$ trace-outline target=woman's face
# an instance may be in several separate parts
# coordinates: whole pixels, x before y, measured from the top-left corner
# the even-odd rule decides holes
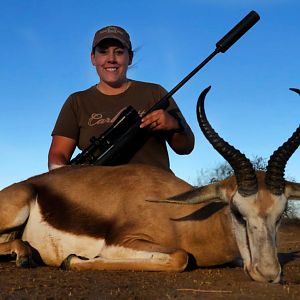
[[[101,82],[106,84],[112,87],[118,88],[122,86],[127,80],[127,70],[132,61],[132,57],[129,53],[128,49],[123,47],[121,43],[116,40],[110,39],[104,41],[96,47],[94,55],[92,52],[91,58],[94,66],[95,66]]]

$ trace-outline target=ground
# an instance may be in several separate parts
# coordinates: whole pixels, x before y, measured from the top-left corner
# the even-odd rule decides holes
[[[82,299],[176,299],[276,299],[300,299],[300,221],[287,221],[281,227],[278,235],[279,245],[279,256],[283,269],[283,279],[281,284],[271,284],[254,282],[244,273],[242,268],[230,265],[216,268],[209,268],[192,270],[178,273],[141,272],[121,271],[123,272],[84,271],[79,272],[73,271],[65,271],[49,267],[40,267],[32,269],[25,269],[17,268],[13,262],[4,261],[0,262],[0,299],[65,299],[69,298]]]

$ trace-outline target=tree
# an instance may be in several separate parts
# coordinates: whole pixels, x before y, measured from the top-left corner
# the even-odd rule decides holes
[[[214,168],[209,170],[205,170],[201,169],[199,173],[198,173],[196,186],[201,186],[220,181],[234,174],[233,170],[227,161],[219,164]],[[255,170],[265,171],[267,166],[267,159],[257,156],[255,156],[251,162]],[[283,216],[284,217],[292,219],[297,218],[297,209],[296,205],[293,201],[289,201]],[[296,181],[293,179],[289,178],[288,181]]]
[[[218,164],[214,169],[210,170],[201,170],[197,178],[197,186],[202,186],[207,184],[216,182],[224,179],[234,174],[233,170],[229,164],[227,163],[229,162],[225,162]],[[261,170],[266,171],[267,161],[266,159],[261,157],[255,156],[251,162],[255,170]]]

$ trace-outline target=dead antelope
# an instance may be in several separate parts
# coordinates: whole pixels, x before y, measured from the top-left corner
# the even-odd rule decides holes
[[[204,109],[204,99],[208,89],[199,96],[198,107],[198,119],[200,126],[208,140],[216,149],[233,167],[235,175],[223,181],[194,189],[190,185],[168,172],[147,165],[126,165],[114,167],[94,166],[69,166],[46,173],[7,187],[0,192],[0,230],[1,236],[0,255],[16,254],[16,263],[20,266],[30,266],[36,258],[34,254],[39,253],[42,262],[51,266],[63,266],[68,269],[131,270],[164,271],[181,271],[186,268],[189,256],[193,258],[197,266],[209,266],[223,264],[241,256],[244,262],[244,268],[253,280],[265,282],[279,282],[281,270],[277,257],[275,238],[280,219],[289,198],[300,198],[300,184],[285,181],[283,177],[286,163],[300,143],[300,126],[289,140],[276,150],[270,159],[266,173],[262,172],[255,173],[250,161],[241,153],[218,136],[207,121]],[[19,232],[21,239],[14,239],[15,232]],[[160,200],[164,203],[155,203],[145,200]]]

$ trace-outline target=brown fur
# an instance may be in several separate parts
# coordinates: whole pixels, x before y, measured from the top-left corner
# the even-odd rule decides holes
[[[38,202],[44,221],[59,230],[80,235],[84,234],[93,237],[100,238],[104,238],[114,232],[116,225],[112,221],[98,215],[94,212],[92,208],[87,209],[82,205],[79,204],[73,205],[63,193],[56,191],[45,185],[38,185],[36,189],[38,196]]]
[[[9,222],[18,212],[21,208],[33,206],[36,200],[44,222],[49,225],[49,229],[54,228],[61,232],[71,233],[76,242],[80,244],[81,235],[105,241],[105,245],[110,245],[145,251],[145,245],[149,245],[148,249],[164,249],[165,253],[175,253],[179,248],[194,257],[197,266],[210,266],[224,263],[236,258],[239,254],[234,233],[232,229],[230,208],[227,204],[214,202],[215,200],[230,203],[237,190],[235,177],[201,188],[195,189],[190,185],[175,176],[171,173],[154,167],[142,165],[128,165],[115,167],[92,166],[78,167],[66,167],[46,173],[10,187],[0,192],[0,209],[8,208],[9,214],[5,215],[4,222],[0,218],[0,233],[16,225]],[[264,173],[258,173],[259,192],[256,199],[267,199],[257,203],[260,207],[260,214],[266,212],[273,202],[264,184]],[[62,262],[55,260],[59,255],[60,244],[54,256],[45,246],[43,255],[53,256],[49,260],[56,266]],[[192,200],[193,205],[183,205],[171,203],[154,203],[145,201],[154,199],[181,202]],[[25,214],[18,219],[18,223],[26,223]],[[34,240],[37,251],[43,240]],[[38,230],[39,220],[29,230]],[[51,234],[55,245],[55,230]],[[28,238],[31,232],[26,231]],[[243,199],[239,196],[241,203]]]
[[[263,172],[257,172],[257,178],[259,186],[260,187],[257,196],[257,200],[258,198],[257,204],[259,207],[259,216],[262,216],[260,217],[265,218],[267,214],[268,209],[274,204],[274,200],[272,199],[272,195],[267,188],[265,182],[265,173]],[[262,200],[263,198],[263,202]]]
[[[144,200],[151,199],[166,199],[190,191],[192,187],[169,172],[149,166],[135,165],[130,166],[108,167],[67,167],[34,177],[20,184],[15,185],[13,189],[16,190],[30,187],[32,202],[36,198],[44,221],[53,227],[63,232],[68,232],[79,236],[83,235],[105,239],[107,245],[116,245],[130,247],[139,250],[141,244],[135,241],[154,242],[167,248],[184,249],[193,255],[198,265],[209,265],[222,263],[238,255],[233,235],[231,229],[227,213],[223,213],[228,209],[221,204],[198,204],[190,206],[150,203]],[[228,237],[224,245],[223,239],[214,239],[213,244],[211,238],[220,235]],[[225,247],[220,254],[218,252]],[[1,194],[0,202],[2,206]]]

